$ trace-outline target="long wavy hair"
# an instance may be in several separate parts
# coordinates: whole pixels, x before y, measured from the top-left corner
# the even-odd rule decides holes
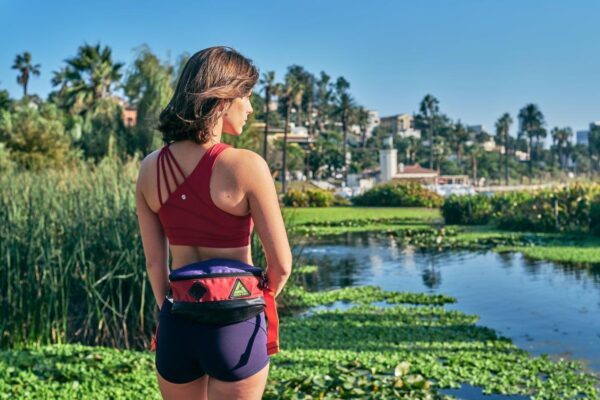
[[[192,140],[200,144],[208,142],[213,129],[217,121],[224,113],[235,98],[246,96],[252,89],[258,80],[259,72],[250,59],[245,57],[231,47],[217,46],[204,49],[191,56],[184,67],[172,98],[160,115],[158,128],[162,133],[164,142],[168,143],[181,140]]]

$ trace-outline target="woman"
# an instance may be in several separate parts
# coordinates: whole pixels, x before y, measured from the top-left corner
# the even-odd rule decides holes
[[[259,74],[251,61],[229,47],[211,47],[194,54],[185,65],[171,101],[161,114],[159,128],[167,145],[147,156],[141,163],[136,192],[137,210],[148,275],[160,312],[156,351],[156,364],[159,386],[164,399],[260,399],[265,388],[269,365],[267,350],[264,312],[250,319],[225,325],[203,324],[170,313],[172,305],[165,298],[169,289],[168,255],[171,251],[171,271],[196,263],[200,266],[224,258],[251,265],[250,234],[255,227],[263,246],[267,262],[266,275],[269,287],[276,295],[280,293],[291,272],[292,258],[274,184],[268,166],[262,157],[252,151],[234,148],[221,142],[222,132],[239,136],[249,114],[253,112],[250,97]]]

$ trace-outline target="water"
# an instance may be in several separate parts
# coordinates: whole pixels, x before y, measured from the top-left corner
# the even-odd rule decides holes
[[[477,324],[494,329],[500,334],[511,339],[515,345],[535,355],[547,354],[554,359],[573,359],[581,361],[586,369],[600,376],[600,267],[582,268],[529,260],[518,254],[499,254],[492,252],[467,252],[463,251],[425,252],[398,245],[394,239],[366,234],[351,234],[342,238],[328,239],[322,244],[305,246],[302,251],[303,262],[320,266],[316,277],[307,276],[307,282],[314,291],[351,286],[376,285],[386,290],[449,295],[457,299],[457,303],[446,305],[446,309],[456,310],[481,316]]]

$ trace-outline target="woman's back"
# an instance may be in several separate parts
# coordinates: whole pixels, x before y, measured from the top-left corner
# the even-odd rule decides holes
[[[170,241],[173,269],[187,264],[212,258],[231,258],[253,265],[249,237],[254,227],[248,191],[253,189],[262,192],[269,190],[265,187],[255,187],[261,180],[256,177],[256,154],[248,150],[235,148],[222,143],[206,146],[188,142],[177,142],[158,150],[146,157],[143,164],[144,176],[142,191],[150,209],[161,217],[161,225]],[[169,229],[170,225],[175,225],[180,228]]]

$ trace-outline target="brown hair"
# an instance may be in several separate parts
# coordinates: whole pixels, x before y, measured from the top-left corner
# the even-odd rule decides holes
[[[158,129],[163,133],[163,140],[167,143],[182,140],[192,140],[199,144],[207,142],[217,121],[226,110],[233,99],[245,96],[250,92],[258,80],[259,72],[250,59],[243,56],[231,47],[217,46],[204,49],[191,56],[184,67],[172,98],[160,115]],[[221,103],[224,107],[220,108]]]

